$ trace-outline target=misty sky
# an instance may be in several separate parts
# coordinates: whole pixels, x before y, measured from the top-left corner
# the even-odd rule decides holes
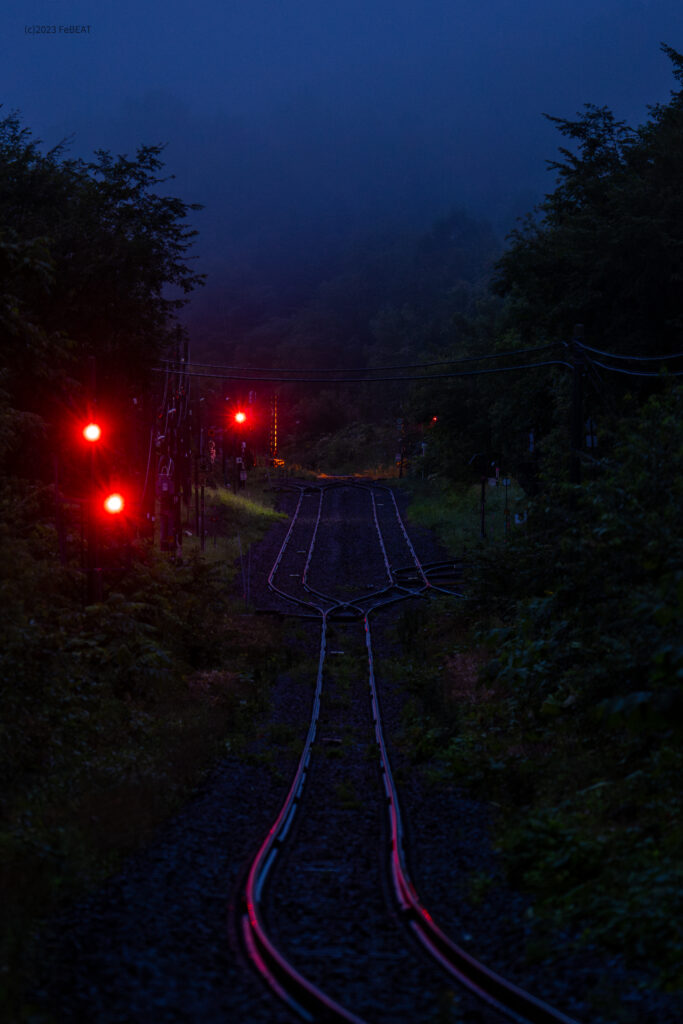
[[[683,3],[679,0],[576,0],[572,5],[543,0],[238,0],[135,0],[17,0],[0,11],[0,98],[5,112],[20,110],[24,121],[48,146],[74,134],[71,153],[87,156],[97,146],[130,153],[141,143],[167,142],[166,167],[177,176],[172,188],[185,199],[207,204],[195,221],[202,234],[196,250],[210,270],[228,259],[290,259],[292,252],[387,222],[428,226],[431,218],[461,205],[505,228],[553,186],[544,161],[555,156],[559,136],[541,113],[572,117],[586,101],[606,105],[632,124],[645,120],[647,103],[666,101],[674,84],[668,60],[659,50],[661,41],[683,51]],[[57,26],[56,34],[32,35],[25,27],[38,24]],[[90,25],[89,33],[59,33],[59,25]]]

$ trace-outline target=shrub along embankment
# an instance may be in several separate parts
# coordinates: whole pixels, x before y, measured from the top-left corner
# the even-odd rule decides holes
[[[217,511],[203,557],[196,539],[186,535],[182,561],[139,546],[126,565],[106,575],[103,602],[85,606],[77,537],[65,565],[60,555],[49,494],[15,482],[0,494],[0,590],[3,612],[0,628],[0,674],[3,680],[1,745],[0,898],[4,909],[1,942],[5,989],[0,1005],[11,1010],[21,979],[35,923],[64,899],[79,894],[111,872],[125,854],[149,839],[155,829],[188,795],[225,750],[240,751],[251,735],[256,714],[267,708],[269,690],[281,657],[276,625],[244,614],[244,601],[230,596],[240,557],[278,516],[262,494],[253,491],[249,498],[208,490],[207,499]]]
[[[651,982],[671,990],[682,987],[683,930],[680,794],[683,693],[683,546],[679,522],[683,498],[683,422],[680,389],[650,400],[638,415],[615,426],[609,453],[594,464],[578,488],[547,478],[523,528],[512,532],[510,541],[472,547],[466,600],[439,606],[436,617],[406,621],[400,631],[411,667],[407,675],[425,719],[406,718],[405,739],[417,759],[432,758],[444,785],[466,785],[497,806],[496,840],[510,881],[533,898],[539,937],[554,925],[569,926],[577,940],[620,955],[629,968],[647,971]],[[462,552],[463,533],[475,534],[471,494],[444,489],[431,504],[416,484],[414,507],[422,519],[440,520],[456,555]]]

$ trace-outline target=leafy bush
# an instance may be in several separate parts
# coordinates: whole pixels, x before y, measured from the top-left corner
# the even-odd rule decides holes
[[[683,542],[679,525],[683,496],[683,390],[673,387],[646,402],[637,414],[614,422],[612,446],[581,487],[567,485],[558,474],[546,474],[543,491],[533,503],[524,534],[516,532],[508,544],[481,548],[468,578],[467,599],[455,612],[441,609],[425,637],[405,630],[406,659],[417,663],[410,684],[421,705],[412,709],[403,737],[414,746],[416,761],[431,756],[453,782],[465,784],[498,805],[496,837],[510,881],[532,897],[539,930],[551,923],[649,970],[663,987],[680,988],[683,947],[680,850],[683,839],[680,810],[681,730],[683,699]],[[489,652],[477,684],[466,680],[463,660],[480,644]]]

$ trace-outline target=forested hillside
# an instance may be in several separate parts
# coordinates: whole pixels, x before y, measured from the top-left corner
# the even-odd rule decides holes
[[[492,287],[502,304],[472,323],[474,353],[498,345],[510,350],[554,341],[569,364],[459,382],[449,387],[445,411],[432,433],[431,472],[447,468],[451,480],[473,483],[467,453],[483,451],[523,483],[530,497],[525,523],[511,531],[507,544],[474,544],[471,599],[456,614],[445,612],[435,631],[442,653],[416,686],[432,709],[432,729],[425,748],[450,778],[461,779],[501,805],[497,838],[511,879],[534,895],[541,956],[550,955],[550,924],[574,927],[578,941],[609,949],[633,971],[648,964],[660,985],[680,989],[681,929],[680,723],[683,706],[683,549],[679,515],[683,498],[682,311],[683,93],[680,88],[636,130],[616,122],[609,111],[588,106],[578,120],[556,122],[572,146],[561,150],[556,188],[511,239],[496,267]],[[440,505],[427,519],[442,526],[463,509],[461,490],[434,483]],[[577,379],[582,401],[578,446],[571,433]],[[631,1019],[614,992],[607,1002],[609,1019]],[[683,57],[667,48],[679,86],[683,84]],[[413,637],[416,674],[425,654],[424,638]],[[571,343],[576,322],[584,324],[586,349]],[[468,687],[473,665],[482,672],[478,689]],[[426,392],[432,404],[443,396],[442,384]],[[571,482],[578,462],[581,483]],[[533,430],[534,452],[526,441]]]
[[[112,872],[120,857],[144,841],[190,791],[233,734],[241,737],[264,698],[265,669],[275,657],[274,629],[243,623],[228,609],[235,551],[220,547],[221,560],[188,556],[184,562],[160,558],[144,537],[150,532],[141,512],[151,424],[156,417],[158,397],[151,370],[160,356],[176,349],[179,329],[174,314],[199,279],[186,262],[193,231],[186,223],[189,206],[164,192],[159,148],[142,148],[133,159],[101,152],[91,164],[69,159],[61,148],[45,153],[13,114],[0,122],[0,683],[0,898],[2,902],[0,1017],[26,1020],[21,995],[35,921]],[[269,508],[237,500],[216,512],[221,535],[240,531],[246,546],[276,517]],[[110,480],[125,481],[124,523],[107,523],[96,496]],[[98,451],[89,450],[81,431],[91,417],[103,427]],[[101,601],[90,584],[96,572],[104,577]]]
[[[386,235],[355,246],[332,277],[323,276],[306,300],[287,295],[278,308],[277,295],[243,292],[243,311],[233,320],[201,318],[193,339],[195,357],[213,362],[256,367],[368,368],[440,361],[445,365],[430,370],[437,382],[413,387],[385,385],[378,399],[377,386],[346,388],[331,385],[312,401],[309,388],[280,388],[284,435],[293,434],[298,420],[299,457],[325,433],[362,422],[403,420],[419,430],[438,414],[438,426],[430,432],[426,470],[466,479],[472,454],[484,452],[528,479],[540,454],[529,460],[529,432],[549,446],[557,433],[557,454],[568,451],[563,435],[570,420],[571,374],[551,367],[534,372],[444,380],[439,373],[480,370],[506,362],[486,364],[473,358],[548,345],[549,349],[524,361],[570,360],[569,347],[576,323],[584,325],[584,344],[595,349],[583,370],[583,419],[597,421],[603,445],[625,394],[638,401],[653,389],[645,374],[660,372],[656,357],[680,351],[680,196],[676,181],[680,165],[681,97],[675,90],[669,103],[652,107],[648,121],[635,128],[617,120],[610,110],[587,104],[574,120],[551,117],[563,139],[557,158],[548,161],[556,186],[502,244],[485,223],[455,209],[420,234]],[[680,55],[664,46],[678,84],[681,78]]]

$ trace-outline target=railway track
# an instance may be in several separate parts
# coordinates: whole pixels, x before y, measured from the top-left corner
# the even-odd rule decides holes
[[[380,1000],[390,1001],[402,979],[426,992],[458,984],[470,1003],[484,1008],[476,1019],[490,1023],[505,1020],[542,1024],[572,1024],[571,1019],[488,969],[447,937],[421,902],[408,870],[405,834],[397,789],[388,756],[377,689],[371,623],[376,612],[407,599],[423,599],[433,592],[462,595],[462,566],[455,562],[420,563],[391,490],[377,485],[335,483],[299,489],[290,526],[267,579],[270,591],[294,613],[319,628],[316,678],[310,721],[296,772],[281,810],[253,860],[244,886],[241,926],[243,945],[260,975],[291,1010],[304,1020],[325,1022],[385,1019],[379,1005],[358,1009],[360,1000],[353,982],[353,961],[375,965]],[[351,908],[345,898],[353,873],[362,874],[367,895],[362,907]],[[325,940],[321,942],[319,909],[325,919]],[[349,814],[340,824],[339,804]],[[353,568],[363,565],[362,580]],[[374,541],[368,548],[368,530]]]

